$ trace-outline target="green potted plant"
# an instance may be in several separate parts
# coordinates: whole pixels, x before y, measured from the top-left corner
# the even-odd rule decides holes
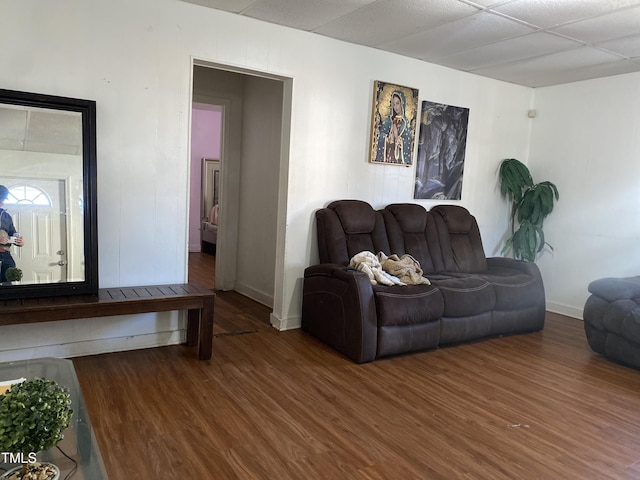
[[[12,282],[16,282],[21,280],[23,276],[23,273],[21,269],[14,267],[9,267],[6,272],[6,277],[7,281]]]
[[[546,245],[553,251],[553,247],[546,242],[543,229],[543,221],[553,210],[555,201],[559,200],[559,193],[556,185],[548,181],[535,184],[528,168],[522,162],[514,158],[502,160],[499,169],[500,194],[511,202],[510,224],[511,228],[511,235],[506,241],[501,253],[505,254],[511,251],[516,259],[533,262]]]
[[[54,447],[64,437],[63,433],[69,425],[73,413],[69,390],[53,381],[40,378],[35,378],[12,385],[4,394],[0,395],[0,451],[12,453],[23,465],[6,472],[0,479],[21,480],[37,479],[54,480],[59,479],[60,471],[55,465],[36,462],[36,453]]]

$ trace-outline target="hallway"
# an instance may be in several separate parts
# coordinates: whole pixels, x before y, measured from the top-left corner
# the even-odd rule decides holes
[[[268,312],[264,306],[236,292],[232,291],[216,291],[214,330],[214,337],[230,335],[238,335],[257,332],[269,327]],[[189,269],[188,282],[193,283],[198,283],[215,291],[215,265],[216,257],[207,253],[197,252],[189,252]]]
[[[201,252],[189,252],[188,264],[188,281],[191,283],[198,283],[215,291],[215,273],[216,257],[213,255]]]

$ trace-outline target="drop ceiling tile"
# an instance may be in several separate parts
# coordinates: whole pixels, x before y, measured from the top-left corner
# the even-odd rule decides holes
[[[334,20],[357,10],[376,1],[374,0],[318,0],[312,1],[290,0],[263,0],[256,3],[244,13],[248,16],[273,23],[284,25],[303,30],[313,30]]]
[[[639,0],[517,0],[508,4],[495,7],[495,11],[505,14],[543,28],[549,28],[573,21],[606,13],[616,9],[640,4]]]
[[[5,140],[11,140],[15,139],[21,145],[26,135],[27,113],[25,109],[12,106],[6,107],[0,107],[0,139]]]
[[[484,7],[493,7],[504,4],[513,2],[518,0],[458,0],[461,1],[471,4],[475,4]]]
[[[335,38],[354,43],[371,46],[377,46],[416,33],[422,29],[438,26],[477,12],[478,8],[459,2],[453,2],[449,0],[407,0],[400,2],[396,0],[379,0],[370,5],[338,19],[316,30],[316,32]]]
[[[465,17],[459,20],[449,23],[379,46],[380,48],[404,55],[425,60],[432,60],[487,44],[533,32],[532,28],[506,18],[489,13],[483,12],[474,15]]]
[[[564,25],[553,29],[553,31],[586,42],[592,43],[637,34],[640,30],[640,6],[622,10],[609,14],[577,22]]]
[[[0,150],[9,150],[22,151],[24,148],[24,142],[17,139],[6,139],[0,137]]]
[[[572,73],[576,74],[578,78],[594,78],[630,73],[638,71],[638,64],[635,63],[629,60],[618,60],[613,62],[600,64],[584,67],[581,69],[572,70]]]
[[[543,32],[537,32],[484,46],[438,59],[439,64],[462,70],[469,71],[481,68],[513,62],[565,50],[574,49],[581,44],[574,41]]]
[[[35,152],[52,153],[58,154],[77,155],[81,152],[77,144],[73,145],[67,145],[54,143],[42,142],[38,142],[26,141],[24,150]]]
[[[624,38],[616,39],[595,44],[594,45],[630,58],[640,57],[640,34],[629,36]]]
[[[74,112],[68,113],[63,113],[51,111],[32,111],[29,117],[28,122],[26,139],[31,142],[36,142],[44,144],[80,145],[82,137],[82,125],[80,115]]]
[[[309,30],[345,41],[379,48],[465,71],[475,71],[489,77],[531,86],[541,86],[640,70],[640,17],[640,0],[335,0],[180,0],[295,28]],[[596,46],[592,50],[609,56],[607,62],[587,66],[544,69],[540,66],[545,55],[556,56],[560,50],[579,50],[579,45]],[[547,27],[554,28],[553,34],[537,32]],[[491,13],[501,20],[490,18]],[[534,28],[536,33],[525,33]],[[525,69],[525,63],[534,65]]]
[[[258,2],[258,0],[182,0],[182,1],[208,7],[222,10],[234,13],[239,13],[241,12],[250,6]]]
[[[535,88],[540,87],[580,81],[623,74],[638,72],[638,66],[627,60],[622,60],[614,62],[574,69],[568,70],[558,70],[550,72],[542,72],[536,75],[530,75],[526,80],[530,86]]]
[[[578,80],[585,77],[587,71],[594,71],[593,75],[586,78],[595,78],[599,75],[594,72],[606,68],[610,71],[617,64],[624,65],[619,57],[599,50],[584,46],[579,48],[550,55],[493,67],[481,68],[473,71],[473,73],[533,87],[542,86]],[[631,62],[626,62],[629,67]]]

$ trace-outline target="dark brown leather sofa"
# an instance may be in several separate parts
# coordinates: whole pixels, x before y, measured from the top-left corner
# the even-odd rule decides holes
[[[438,205],[429,211],[417,204],[392,204],[381,210],[374,210],[368,203],[357,200],[338,200],[315,212],[320,264],[305,268],[301,328],[359,364],[382,357],[435,348],[439,346],[499,335],[538,331],[544,327],[545,297],[541,275],[535,264],[500,257],[486,258],[476,220],[465,208],[453,205]],[[399,255],[410,254],[419,262],[431,285],[384,286],[371,284],[367,274],[347,268],[351,258],[361,251]]]

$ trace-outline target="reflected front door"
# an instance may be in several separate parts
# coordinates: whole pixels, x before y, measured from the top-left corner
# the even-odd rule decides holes
[[[16,229],[24,238],[25,243],[23,248],[13,247],[12,252],[18,268],[23,269],[23,283],[51,283],[67,281],[67,258],[65,181],[61,179],[31,179],[28,184],[43,191],[50,200],[50,205],[35,205],[31,203],[20,203],[7,207],[13,218]]]

